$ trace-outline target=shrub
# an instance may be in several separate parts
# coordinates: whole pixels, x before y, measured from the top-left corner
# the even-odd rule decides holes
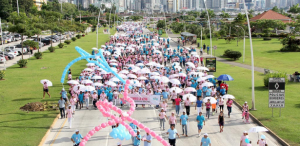
[[[55,47],[50,47],[47,49],[51,52],[54,52],[55,51]]]
[[[269,73],[267,74],[266,74],[263,80],[264,82],[264,86],[267,87],[268,87],[269,82],[269,78],[285,78],[285,80],[286,84],[288,82],[287,75],[286,73]]]
[[[70,40],[66,40],[65,42],[64,40],[64,43],[69,44],[72,42]]]
[[[4,79],[5,75],[5,70],[0,70],[0,80]]]
[[[34,52],[34,57],[37,59],[42,59],[42,57],[43,53],[41,52],[36,52],[35,54]]]
[[[58,46],[59,48],[63,48],[64,44],[62,43],[61,42]]]
[[[72,37],[72,39],[71,37],[72,41],[76,41],[77,40],[76,37]]]
[[[18,61],[17,64],[22,68],[26,67],[26,66],[28,62],[28,60],[24,59],[22,59]]]
[[[264,37],[263,40],[268,41],[273,39],[270,37]]]
[[[226,51],[225,49],[223,56],[227,56],[228,58],[228,53],[233,50],[228,49]]]
[[[240,58],[242,56],[241,52],[237,51],[230,51],[226,54],[228,58],[231,58],[235,60]]]
[[[76,38],[79,39],[81,38],[81,35],[77,34],[79,35],[76,35]]]

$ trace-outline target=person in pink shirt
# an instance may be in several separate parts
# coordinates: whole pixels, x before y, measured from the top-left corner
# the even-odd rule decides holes
[[[164,111],[165,113],[167,110],[168,105],[167,104],[164,100],[160,105],[161,107]]]
[[[72,111],[71,106],[70,104],[67,110],[67,116],[70,130],[72,127],[72,121],[73,109]]]
[[[218,103],[219,105],[220,111],[223,111],[224,107],[224,101],[222,97],[219,97]]]
[[[104,101],[106,99],[106,95],[103,90],[102,93],[100,95],[100,100]]]
[[[175,124],[177,124],[177,122],[176,117],[174,112],[173,111],[170,117],[169,116],[169,121],[170,127],[173,126],[174,126],[175,129]]]
[[[240,146],[247,146],[247,142],[246,144],[245,139],[249,139],[248,134],[247,130],[246,132],[245,130],[243,134],[241,137],[240,142]]]
[[[46,92],[49,96],[50,99],[52,97],[50,96],[48,87],[47,82],[44,82],[43,87],[43,100],[45,98],[45,94]]]
[[[87,90],[84,94],[84,97],[86,105],[86,109],[88,109],[89,104],[89,100],[90,94]]]
[[[72,98],[70,100],[71,108],[74,115],[75,113],[76,103],[77,101],[75,97],[73,95]]]
[[[190,113],[190,105],[191,103],[188,96],[187,98],[184,102],[184,103],[186,110],[188,117]]]
[[[177,94],[174,89],[172,93],[171,92],[172,102],[173,106],[175,106],[175,99],[177,98]]]
[[[96,103],[98,99],[98,96],[95,90],[92,95],[93,104],[95,109],[97,108]]]
[[[163,108],[162,107],[160,114],[159,112],[160,126],[160,130],[162,127],[164,131],[165,129],[164,125],[165,121],[165,118],[168,119],[165,112]]]
[[[228,116],[230,119],[230,114],[232,111],[232,106],[233,102],[232,99],[228,99],[228,101],[226,103],[228,112]]]

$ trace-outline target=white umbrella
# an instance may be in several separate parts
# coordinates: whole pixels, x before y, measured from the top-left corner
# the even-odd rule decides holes
[[[42,84],[44,84],[46,81],[47,86],[53,86],[52,82],[46,79],[44,79],[39,82]]]
[[[212,104],[213,104],[217,103],[217,100],[213,97],[205,97],[203,100],[204,103],[208,102],[208,98]]]
[[[93,70],[90,68],[85,68],[84,71],[92,72]]]
[[[136,79],[140,80],[147,80],[147,78],[143,76],[142,76]]]
[[[92,50],[99,50],[96,48],[92,48]]]
[[[189,65],[193,65],[193,63],[192,62],[188,62],[185,64]]]
[[[177,70],[183,69],[179,66],[174,66],[175,70],[176,70],[179,69]]]
[[[143,63],[140,63],[136,64],[136,66],[144,66],[144,64]]]
[[[161,75],[157,72],[151,72],[150,75],[153,76],[158,76]]]
[[[155,46],[159,46],[159,44],[157,43],[152,44]]]
[[[118,71],[117,68],[113,67],[111,67],[111,71],[112,70],[116,72]]]
[[[117,82],[121,81],[116,77],[114,77],[109,80],[110,81]]]
[[[93,63],[87,63],[86,66],[95,66],[95,64]]]
[[[111,62],[119,62],[117,60],[113,59],[111,60],[109,61]]]
[[[75,85],[79,84],[78,81],[74,80],[71,80],[66,83],[71,84]]]
[[[141,83],[137,82],[139,83],[132,84],[134,85],[132,86],[141,87]]]
[[[189,67],[194,68],[195,68],[195,65],[193,64],[187,64]]]
[[[175,66],[179,66],[181,64],[179,62],[176,62],[172,63],[172,67],[175,63]]]
[[[189,92],[196,92],[196,89],[192,87],[188,87],[184,89],[184,91]]]
[[[86,91],[94,91],[95,89],[95,87],[91,86],[85,86],[84,89]]]
[[[187,75],[184,73],[179,73],[178,75],[182,77],[186,77]]]
[[[199,79],[198,77],[197,82],[205,81],[207,79],[204,77],[200,78]]]
[[[104,84],[111,86],[116,86],[117,84],[111,81],[108,81]]]
[[[152,53],[154,53],[157,54],[155,53],[161,54],[162,52],[158,50],[156,50]]]
[[[170,81],[169,78],[165,77],[167,76],[163,76],[160,78],[160,82],[167,83]]]
[[[235,97],[233,95],[227,94],[221,97],[224,97],[222,98],[229,99],[235,99]]]
[[[100,72],[100,74],[110,74],[110,73],[103,70],[103,71]]]
[[[151,73],[151,72],[148,68],[144,68],[139,71],[139,72],[143,74],[147,73]]]
[[[133,74],[128,74],[127,76],[130,78],[137,78],[137,76]]]
[[[130,72],[127,70],[123,70],[118,73],[127,74]]]
[[[188,97],[190,102],[196,102],[197,101],[197,97],[191,94],[186,94],[184,95],[183,96],[183,100],[187,100],[187,96]]]
[[[107,47],[105,45],[101,45],[101,47]]]
[[[84,91],[84,87],[86,86],[83,85],[77,85],[73,87],[73,91],[77,91],[78,90],[78,86],[80,91]]]
[[[204,77],[208,78],[206,79],[213,78],[215,77],[212,75],[208,75]]]
[[[215,86],[213,84],[209,82],[206,82],[201,85],[204,86],[208,87]]]
[[[118,66],[117,65],[119,64],[115,63],[110,63],[110,65]]]
[[[260,126],[255,126],[257,127],[253,127],[247,131],[250,133],[254,133],[263,132],[270,131],[264,127]],[[258,135],[258,140],[259,138],[259,133]]]
[[[149,62],[151,63],[147,63],[146,65],[151,66],[153,66],[157,64],[154,62]]]
[[[103,54],[107,55],[111,55],[112,54],[108,51],[104,51]]]
[[[176,91],[174,92],[178,93],[181,93],[183,90],[178,87],[172,87],[171,89],[170,87],[170,92]]]
[[[103,84],[99,83],[94,83],[93,86],[103,86]]]
[[[125,79],[129,78],[125,75],[123,74],[118,74],[121,78]]]
[[[158,76],[151,76],[150,79],[160,79],[162,77]]]
[[[95,80],[99,79],[103,79],[102,78],[101,76],[94,76],[90,79],[97,79]]]
[[[209,69],[205,67],[198,67],[197,70],[204,70],[208,71]]]
[[[197,55],[197,52],[191,52],[192,55]]]
[[[172,79],[170,78],[175,78],[179,76],[178,74],[172,74],[174,75],[170,75],[169,78]]]
[[[173,84],[179,85],[180,83],[181,82],[177,79],[172,79],[169,81]]]
[[[92,84],[94,82],[90,80],[84,80],[80,83],[87,84]]]

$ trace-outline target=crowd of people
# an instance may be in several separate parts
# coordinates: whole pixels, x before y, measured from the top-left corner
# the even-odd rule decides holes
[[[191,106],[194,106],[197,113],[197,119],[192,119],[197,121],[198,136],[200,137],[201,131],[210,117],[219,111],[218,124],[220,127],[220,133],[223,132],[225,124],[225,114],[224,105],[226,105],[228,118],[230,118],[230,114],[232,110],[233,100],[223,98],[228,92],[228,84],[223,81],[219,81],[215,76],[207,74],[208,69],[203,66],[203,57],[199,56],[196,48],[190,47],[180,47],[179,45],[175,48],[170,48],[170,38],[161,38],[155,33],[142,34],[143,31],[142,24],[129,22],[131,23],[124,23],[116,28],[119,32],[124,31],[125,33],[111,36],[110,40],[101,46],[104,57],[113,70],[117,72],[119,76],[125,80],[130,79],[132,88],[128,92],[129,94],[152,95],[161,95],[160,105],[152,105],[156,108],[160,108],[159,117],[161,130],[165,130],[165,122],[167,121],[170,126],[167,131],[169,142],[172,146],[176,146],[176,135],[180,137],[176,129],[178,122],[181,126],[183,135],[188,137],[188,121],[190,120]],[[61,98],[59,101],[59,106],[61,113],[61,118],[68,118],[69,126],[72,129],[72,120],[76,110],[93,108],[96,109],[96,102],[99,100],[107,100],[115,105],[122,107],[128,103],[122,99],[124,90],[123,87],[123,82],[111,73],[106,71],[92,63],[88,63],[86,68],[82,71],[78,77],[74,78],[70,69],[68,72],[68,80],[69,88],[68,92],[64,89],[60,92]],[[145,142],[145,146],[150,146],[152,138],[148,133],[142,138],[139,134],[139,130],[137,126],[132,123],[130,125],[138,135],[132,139],[134,145],[139,146],[142,139]],[[207,132],[201,140],[201,146],[206,146],[211,145]],[[246,116],[249,109],[246,101],[244,102],[242,118]],[[72,136],[73,142],[78,145],[80,141],[76,141],[73,137],[80,138],[78,135],[79,131],[76,131],[77,134]],[[135,105],[145,109],[146,105]],[[90,106],[89,100],[93,101],[93,107]],[[97,54],[97,50],[93,50],[92,54]],[[172,107],[167,108],[170,101]],[[242,141],[240,146],[246,146]],[[67,107],[67,111],[65,115],[65,107]],[[175,112],[172,111],[173,107],[175,108]],[[47,94],[49,90],[44,90]],[[199,54],[204,53],[199,51]]]

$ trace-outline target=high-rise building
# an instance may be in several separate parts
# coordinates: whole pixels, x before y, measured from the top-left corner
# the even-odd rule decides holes
[[[272,7],[272,1],[270,0],[266,0],[266,3],[265,8],[267,9]]]
[[[167,7],[168,5],[168,11],[172,13],[173,11],[173,0],[167,0],[168,4]]]
[[[39,11],[40,11],[43,4],[43,3],[47,4],[47,0],[34,0],[34,4],[37,8]]]

